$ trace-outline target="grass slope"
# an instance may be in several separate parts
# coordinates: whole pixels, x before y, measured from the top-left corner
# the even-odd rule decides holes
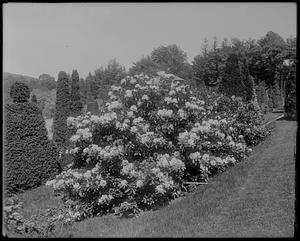
[[[168,206],[157,211],[143,213],[139,217],[131,219],[118,219],[112,216],[93,218],[76,224],[77,231],[73,236],[84,237],[99,237],[104,236],[117,237],[236,237],[293,236],[294,208],[294,153],[296,122],[278,121],[275,127],[274,134],[262,144],[256,147],[252,157],[212,179],[209,185],[202,186],[194,193],[172,203]]]
[[[200,186],[194,193],[190,193],[186,197],[175,200],[169,205],[158,210],[141,213],[138,217],[130,219],[121,219],[111,215],[101,217],[91,218],[81,222],[75,223],[72,233],[72,237],[292,237],[294,233],[295,171],[294,151],[295,151],[296,122],[284,121],[275,122],[274,133],[262,143],[254,148],[253,155],[249,158],[215,177],[210,180],[208,185]],[[51,190],[43,187],[22,194],[20,198],[25,202],[26,214],[35,212],[48,206],[61,205],[60,201],[51,196]]]

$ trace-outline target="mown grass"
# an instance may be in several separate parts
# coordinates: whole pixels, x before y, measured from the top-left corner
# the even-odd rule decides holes
[[[137,217],[128,219],[121,219],[113,215],[91,218],[74,224],[72,230],[56,230],[56,236],[68,237],[71,233],[72,237],[248,237],[293,236],[294,208],[294,151],[296,122],[278,121],[275,125],[274,133],[263,142],[254,148],[253,155],[222,173],[217,175],[210,179],[209,184],[199,186],[195,192],[189,194],[185,197],[174,200],[168,205],[157,210],[144,212]],[[44,186],[19,195],[20,200],[24,202],[23,216],[26,217],[51,207],[63,206],[61,200],[53,196],[52,189]]]
[[[194,193],[190,193],[185,197],[174,201],[169,205],[158,210],[145,212],[135,218],[129,219],[119,219],[111,215],[103,217],[91,218],[76,224],[76,231],[72,234],[76,237],[256,237],[293,236],[294,208],[294,152],[296,122],[279,121],[275,127],[275,133],[261,144],[254,148],[254,152],[251,157],[211,179],[208,185],[200,186]]]

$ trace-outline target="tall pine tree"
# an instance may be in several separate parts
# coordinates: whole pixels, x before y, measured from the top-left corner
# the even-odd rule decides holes
[[[253,101],[254,93],[254,80],[252,76],[251,76],[249,72],[248,63],[246,59],[247,58],[243,58],[243,60],[242,83],[244,87],[243,90],[243,97],[245,101],[250,102],[252,99]]]
[[[79,76],[79,75],[77,71],[78,70],[73,70],[71,77],[71,84],[70,103],[70,116],[76,117],[77,116],[81,114],[81,109],[82,111],[83,105],[80,96]]]
[[[31,102],[37,104],[37,99],[35,94],[33,94],[31,100]]]
[[[220,84],[219,90],[224,94],[230,97],[233,95],[243,97],[243,87],[241,69],[239,65],[239,63],[238,56],[235,54],[231,54],[228,58],[226,64],[224,76],[221,83]]]
[[[68,76],[65,71],[60,71],[58,75],[57,87],[56,98],[56,107],[54,120],[53,125],[53,139],[56,143],[62,147],[64,147],[66,143],[67,136],[69,136],[65,134],[68,132],[67,123],[67,118],[69,115],[70,102],[69,99],[69,87],[68,80],[69,82]]]

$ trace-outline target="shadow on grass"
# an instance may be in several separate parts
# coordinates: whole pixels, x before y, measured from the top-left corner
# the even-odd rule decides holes
[[[289,116],[284,116],[276,120],[279,121],[285,121],[283,120],[288,121],[297,121],[297,118],[287,117]]]

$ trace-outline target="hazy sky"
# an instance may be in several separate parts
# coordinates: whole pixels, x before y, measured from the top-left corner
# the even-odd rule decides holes
[[[58,72],[62,70],[71,73],[72,69],[77,69],[80,76],[85,78],[89,71],[94,72],[99,66],[106,66],[109,60],[116,57],[118,62],[128,68],[143,56],[150,54],[153,49],[162,45],[177,44],[186,52],[190,61],[200,52],[203,39],[207,37],[210,41],[214,35],[221,41],[225,37],[237,37],[244,40],[250,38],[258,39],[263,36],[269,31],[273,31],[279,34],[285,39],[290,36],[296,36],[296,3],[290,3],[76,3],[8,3],[3,6],[3,68],[5,72],[17,73],[37,77],[43,73],[47,73],[57,78]]]

